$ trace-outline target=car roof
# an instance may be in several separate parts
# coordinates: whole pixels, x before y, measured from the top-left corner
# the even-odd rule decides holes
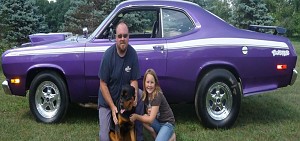
[[[130,1],[125,1],[119,4],[117,7],[139,7],[143,6],[148,7],[146,6],[157,7],[173,7],[178,8],[185,9],[186,12],[189,9],[203,9],[200,6],[194,3],[188,1],[176,0],[142,0],[128,0]]]

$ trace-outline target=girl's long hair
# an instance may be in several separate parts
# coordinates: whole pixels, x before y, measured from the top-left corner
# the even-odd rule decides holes
[[[147,69],[144,75],[143,82],[143,87],[142,100],[145,101],[148,96],[148,91],[147,93],[145,83],[147,75],[149,74],[153,76],[155,81],[155,88],[151,98],[149,99],[153,100],[158,94],[158,93],[162,93],[162,91],[159,85],[158,78],[155,71],[152,69]]]

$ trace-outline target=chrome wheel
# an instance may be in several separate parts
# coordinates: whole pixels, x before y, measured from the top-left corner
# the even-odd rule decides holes
[[[216,82],[218,83],[215,83],[209,88],[208,93],[206,99],[206,105],[208,114],[215,120],[222,120],[228,117],[232,108],[232,103],[233,99],[232,98],[232,94],[230,89],[226,84],[221,82]]]
[[[195,108],[197,116],[201,120],[205,127],[212,128],[219,128],[226,129],[232,127],[238,116],[240,107],[241,101],[242,90],[239,83],[235,77],[230,71],[223,69],[213,69],[205,74],[199,83],[198,86],[195,98]]]
[[[53,118],[57,113],[60,107],[61,103],[61,96],[58,88],[53,82],[49,81],[45,81],[41,83],[37,88],[35,96],[35,101],[37,110],[42,117],[47,118]]]

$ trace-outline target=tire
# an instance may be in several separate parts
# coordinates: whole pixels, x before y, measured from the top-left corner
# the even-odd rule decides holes
[[[33,79],[33,80],[30,86],[29,95],[29,100],[30,110],[33,115],[38,122],[49,123],[59,123],[64,117],[67,112],[67,111],[69,104],[68,90],[64,81],[57,73],[50,71],[45,71],[40,73]]]
[[[198,117],[202,122],[205,127],[210,128],[219,128],[226,129],[232,127],[238,116],[241,103],[241,97],[242,93],[241,88],[237,80],[234,75],[230,72],[224,69],[216,69],[211,71],[204,75],[199,84],[197,90],[195,98],[195,105],[196,113]]]

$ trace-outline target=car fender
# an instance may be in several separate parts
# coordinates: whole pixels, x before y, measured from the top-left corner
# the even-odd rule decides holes
[[[31,83],[31,82],[36,75],[40,72],[44,70],[52,70],[59,73],[61,76],[62,74],[62,76],[65,81],[65,73],[64,69],[59,66],[55,64],[44,63],[42,64],[35,64],[28,68],[26,72],[26,88],[30,88],[29,87]],[[67,81],[66,82],[67,84]]]
[[[210,61],[205,63],[200,67],[199,68],[197,72],[198,72],[197,75],[198,73],[195,90],[196,91],[198,85],[201,80],[205,74],[214,69],[221,68],[225,69],[229,71],[234,74],[234,75],[241,85],[242,83],[242,81],[240,77],[239,77],[240,75],[238,71],[238,70],[235,65],[229,62],[224,61],[220,60],[213,60],[215,61]]]

